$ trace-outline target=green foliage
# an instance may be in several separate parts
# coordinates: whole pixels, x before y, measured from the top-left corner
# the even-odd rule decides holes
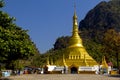
[[[52,59],[53,63],[57,60],[63,58],[64,49],[68,46],[69,38],[71,37],[67,36],[63,36],[58,38],[57,37],[55,44],[54,43],[54,47],[55,48],[51,49],[41,56],[45,56],[44,57],[42,61],[46,63],[48,63],[46,61],[49,56],[49,61],[51,61]]]
[[[1,43],[0,48],[2,52],[0,53],[6,54],[4,53],[8,54],[5,56],[8,58],[12,58],[14,60],[21,58],[24,58],[22,59],[27,58],[28,58],[28,56],[33,54],[34,51],[35,53],[34,47],[32,46],[34,46],[32,42],[30,41],[29,37],[26,33],[26,31],[22,30],[18,30],[14,29],[14,28],[10,30],[11,29],[5,29],[1,27],[0,28],[1,31],[0,36],[0,45]],[[20,56],[17,56],[18,55]]]
[[[103,46],[102,45],[95,42],[91,40],[86,40],[82,42],[85,44],[83,44],[90,56],[92,56],[99,64],[101,61],[103,56],[102,51]]]
[[[70,37],[68,36],[63,36],[58,38],[57,37],[55,44],[54,45],[54,49],[57,50],[65,48],[68,46],[68,42]]]
[[[4,4],[3,0],[0,0],[0,7],[1,9],[4,5]]]
[[[7,69],[8,68],[9,68],[13,66],[13,64],[15,68],[15,66],[14,62],[18,61],[22,59],[23,60],[27,59],[31,56],[32,56],[37,53],[37,50],[34,44],[31,40],[28,34],[27,35],[27,30],[24,30],[16,25],[14,22],[15,22],[15,18],[11,17],[6,13],[2,11],[0,11],[0,62],[5,64]]]
[[[56,50],[52,48],[53,49],[51,49],[45,53],[40,55],[39,60],[38,58],[39,62],[41,68],[42,67],[46,65],[47,65],[47,60],[49,60],[49,63],[52,64],[52,61],[54,65],[54,62],[58,60],[59,59],[63,58],[63,53],[64,49],[60,49]]]
[[[32,55],[29,59],[31,63],[30,66],[34,66],[39,67],[41,66],[43,62],[40,61],[41,59],[42,58],[40,53],[39,52],[37,53],[33,56]]]
[[[115,65],[116,63],[118,68],[119,68],[119,62],[120,52],[119,54],[120,50],[120,33],[117,32],[113,29],[109,29],[109,31],[108,29],[104,35],[104,40],[103,38],[104,42],[104,47],[105,45],[104,50],[106,53],[105,55],[109,57],[108,59],[111,61],[115,60],[116,61]],[[114,57],[113,58],[113,56],[114,56]]]

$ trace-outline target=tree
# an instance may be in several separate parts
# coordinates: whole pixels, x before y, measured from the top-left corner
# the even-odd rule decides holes
[[[11,63],[13,63],[13,61],[24,59],[28,59],[29,57],[34,55],[37,51],[36,52],[36,48],[34,44],[31,40],[28,34],[27,33],[28,31],[27,30],[23,30],[21,27],[17,26],[14,22],[15,22],[15,18],[13,17],[11,17],[6,13],[0,10],[0,62],[4,63],[6,64],[6,68],[10,68],[13,67],[14,64]],[[1,6],[1,2],[0,0],[0,4]],[[13,65],[11,66],[10,66],[11,64]]]
[[[38,50],[36,51],[38,51],[35,55],[30,57],[29,59],[31,63],[30,66],[34,66],[39,67],[43,64],[42,63],[40,60],[42,59],[41,55]]]
[[[4,5],[4,4],[3,0],[0,0],[0,7],[1,9]]]
[[[91,40],[90,40],[87,39],[82,42],[85,44],[83,44],[87,51],[90,56],[92,56],[93,60],[94,59],[99,63],[101,63],[103,54],[102,53],[102,48],[103,46],[102,45]]]
[[[106,55],[111,55],[115,57],[117,63],[117,67],[119,70],[119,56],[120,52],[119,54],[120,50],[120,33],[115,31],[114,29],[110,29],[108,30],[107,30],[104,36],[104,42],[105,48],[104,49],[106,53],[109,53]],[[110,57],[109,56],[109,58],[110,58]]]

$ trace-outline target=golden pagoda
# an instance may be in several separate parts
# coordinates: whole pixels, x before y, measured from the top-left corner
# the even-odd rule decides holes
[[[68,69],[68,73],[72,73],[72,71],[78,73],[79,73],[80,69],[81,71],[83,67],[85,71],[86,70],[88,69],[86,68],[91,68],[91,69],[96,65],[98,65],[96,61],[88,54],[82,43],[82,40],[79,35],[78,25],[76,11],[74,11],[73,19],[73,23],[72,36],[71,36],[69,41],[69,45],[65,50],[63,53],[63,59],[56,61],[55,64],[57,66],[66,66]]]
[[[62,71],[69,73],[78,73],[85,72],[85,71],[89,73],[90,72],[94,72],[99,70],[97,62],[88,54],[85,48],[82,43],[82,40],[79,35],[78,25],[76,11],[74,11],[73,19],[73,23],[72,36],[71,36],[69,41],[69,45],[63,52],[63,58],[58,60],[53,63],[53,61],[51,65],[49,63],[49,59],[47,62],[48,68],[49,70],[47,71],[59,71],[57,70]]]

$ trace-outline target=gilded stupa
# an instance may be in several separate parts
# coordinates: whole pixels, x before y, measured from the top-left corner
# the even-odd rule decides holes
[[[69,45],[63,52],[63,59],[58,60],[53,64],[56,66],[60,66],[58,67],[62,66],[66,67],[67,72],[70,73],[74,73],[72,72],[78,73],[82,70],[88,70],[93,71],[93,68],[95,68],[94,66],[98,65],[96,61],[88,54],[85,48],[82,43],[82,40],[79,35],[78,25],[76,11],[74,11],[73,19],[73,23],[72,36],[71,36],[69,41]]]
[[[79,33],[77,19],[76,11],[74,12],[73,21],[73,28],[72,35],[69,41],[69,45],[66,49],[67,53],[69,54],[68,58],[65,58],[65,63],[66,61],[67,66],[75,65],[76,66],[90,66],[97,65],[97,63],[87,52],[85,48],[82,43],[82,39],[80,38]]]

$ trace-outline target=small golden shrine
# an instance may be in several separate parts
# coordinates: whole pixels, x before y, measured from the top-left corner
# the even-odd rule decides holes
[[[102,65],[101,63],[102,67],[103,68],[104,68],[108,69],[108,65],[105,59],[105,55],[102,59]]]

